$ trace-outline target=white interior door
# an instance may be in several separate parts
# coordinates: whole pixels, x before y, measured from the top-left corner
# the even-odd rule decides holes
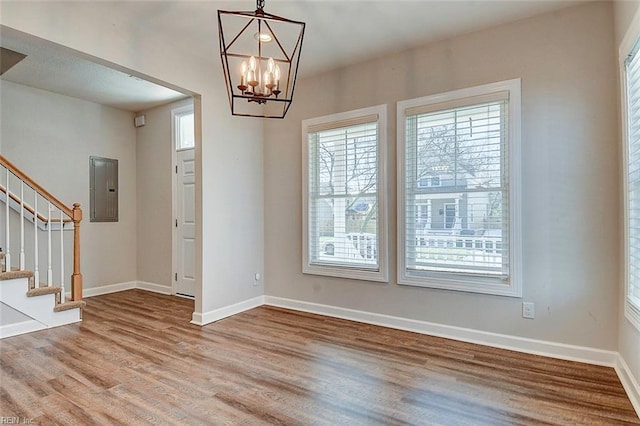
[[[176,174],[177,204],[176,232],[177,236],[177,254],[176,259],[177,265],[175,293],[179,295],[195,296],[195,166],[194,149],[184,149],[176,152],[177,162]]]

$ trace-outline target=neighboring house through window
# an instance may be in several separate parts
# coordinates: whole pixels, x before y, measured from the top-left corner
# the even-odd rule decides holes
[[[511,80],[402,102],[398,102],[398,176],[399,182],[398,211],[398,282],[404,284],[521,297],[519,191],[520,153],[520,80]]]
[[[386,106],[382,105],[303,121],[303,201],[304,205],[303,232],[303,272],[307,273],[377,281],[388,281],[386,237],[386,218],[384,160],[386,145]]]

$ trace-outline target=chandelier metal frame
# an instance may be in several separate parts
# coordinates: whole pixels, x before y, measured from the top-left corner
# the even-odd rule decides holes
[[[221,61],[232,115],[267,118],[284,118],[292,103],[306,23],[277,16],[264,11],[265,0],[256,0],[256,11],[226,11],[218,10],[218,23]],[[293,34],[297,34],[297,39],[293,42],[291,51],[287,51],[278,37],[276,26],[288,25]],[[227,39],[224,32],[224,21],[231,19],[246,19],[246,23],[238,33]],[[256,41],[250,51],[237,51],[240,37],[248,38],[252,34]],[[264,43],[275,43],[279,57],[264,57]],[[254,105],[273,107],[273,103],[278,103],[278,108],[250,108],[244,102]],[[235,62],[242,60],[241,69],[233,70],[230,65],[230,61]],[[285,71],[281,72],[281,64]]]

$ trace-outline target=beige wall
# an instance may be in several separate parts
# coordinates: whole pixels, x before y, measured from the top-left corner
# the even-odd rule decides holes
[[[151,109],[140,113],[146,116],[146,125],[136,129],[137,209],[137,233],[138,249],[137,254],[138,280],[165,286],[170,289],[172,285],[172,155],[173,148],[171,133],[171,110],[178,107],[193,104],[193,99],[189,99]]]
[[[10,306],[0,302],[0,327],[3,326],[28,321],[33,319],[29,317],[14,309]]]
[[[1,122],[2,154],[68,206],[78,201],[85,211],[81,229],[82,269],[84,280],[84,288],[88,289],[100,286],[136,280],[136,134],[132,123],[133,113],[9,82],[3,80],[0,84],[2,111]],[[89,156],[97,156],[117,159],[119,170],[119,221],[114,223],[91,223],[89,219]],[[65,270],[71,275],[71,258],[67,257]],[[67,232],[64,238],[70,242],[73,235]],[[41,246],[41,259],[45,259],[44,252]],[[18,239],[12,244],[15,250]],[[54,265],[58,264],[54,257]]]
[[[142,31],[137,21],[131,21],[130,9],[111,2],[3,2],[1,6],[0,23],[6,27],[56,43],[82,55],[87,55],[189,91],[200,96],[196,106],[196,120],[202,118],[202,143],[196,143],[196,168],[197,172],[196,197],[198,247],[196,255],[196,279],[199,284],[196,294],[196,312],[204,313],[263,294],[262,286],[253,287],[253,274],[264,270],[262,124],[259,120],[231,118],[219,58],[214,55],[216,41],[211,39],[211,55],[204,58],[193,56],[180,46],[178,37],[174,46]],[[168,3],[157,3],[146,12],[145,19],[153,19],[155,13],[162,15],[175,5]]]
[[[265,122],[265,217],[266,295],[276,296],[492,332],[617,351],[618,237],[619,221],[616,136],[616,82],[612,6],[607,3],[593,3],[432,44],[313,77],[300,80],[292,110],[286,120]],[[396,101],[513,78],[522,78],[522,172],[524,280],[524,300],[536,302],[536,320],[522,319],[520,299],[402,286],[396,285],[396,178]],[[390,222],[391,278],[389,285],[301,274],[301,151],[300,130],[303,119],[380,104],[389,105],[388,185]]]
[[[640,5],[640,1],[634,0],[615,0],[614,5],[615,38],[616,44],[616,49],[618,48],[628,28]]]
[[[631,370],[637,382],[640,383],[640,332],[628,321],[624,315],[624,305],[625,301],[624,286],[624,261],[623,256],[620,256],[620,292],[618,329],[619,351]],[[617,1],[614,5],[615,10],[616,44],[616,52],[617,52],[621,42],[628,30],[634,16],[638,13],[640,2],[634,1]],[[620,165],[624,160],[621,147],[625,142],[621,140],[619,152]],[[620,167],[620,185],[621,189],[624,177],[622,174],[622,167]],[[623,225],[621,222],[620,229],[620,235],[623,236]],[[622,193],[620,199],[622,204]],[[618,90],[620,96],[622,92]]]

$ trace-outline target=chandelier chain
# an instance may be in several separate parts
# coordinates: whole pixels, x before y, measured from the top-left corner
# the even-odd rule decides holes
[[[265,4],[265,0],[256,0],[256,6],[258,10],[260,10],[264,9]]]

